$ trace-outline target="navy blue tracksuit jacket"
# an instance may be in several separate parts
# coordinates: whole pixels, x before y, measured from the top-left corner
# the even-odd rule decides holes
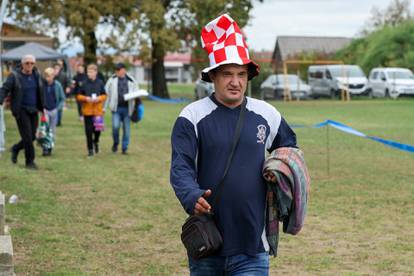
[[[218,255],[229,256],[240,254],[254,255],[269,250],[265,232],[266,185],[262,175],[262,168],[265,157],[266,151],[270,152],[279,147],[296,147],[296,136],[277,110],[266,102],[247,97],[245,118],[238,146],[234,154],[233,160],[223,184],[224,185],[218,206],[214,210],[218,226],[223,236],[224,244]],[[192,213],[197,200],[207,189],[211,189],[214,195],[217,185],[223,175],[227,159],[231,149],[234,134],[241,106],[232,109],[223,105],[216,100],[213,95],[192,103],[184,108],[177,119],[174,126],[171,139],[172,145],[172,158],[170,180],[177,197],[188,214]]]

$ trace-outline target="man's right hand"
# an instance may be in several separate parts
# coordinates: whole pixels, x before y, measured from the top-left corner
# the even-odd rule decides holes
[[[211,207],[210,205],[205,198],[209,197],[211,194],[212,193],[210,189],[208,190],[206,190],[203,195],[199,198],[198,199],[195,205],[194,212],[194,214],[199,215],[206,213],[208,213],[211,211]]]

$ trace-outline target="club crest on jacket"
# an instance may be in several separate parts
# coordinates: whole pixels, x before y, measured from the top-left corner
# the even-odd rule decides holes
[[[257,126],[258,131],[256,137],[257,135],[257,143],[265,144],[263,143],[265,143],[266,135],[266,126],[262,124],[261,124]]]

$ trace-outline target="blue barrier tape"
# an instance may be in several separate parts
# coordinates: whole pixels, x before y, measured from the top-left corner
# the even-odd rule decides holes
[[[414,153],[414,146],[406,144],[399,143],[394,141],[391,141],[376,137],[371,136],[367,136],[369,139],[382,143],[388,146],[392,147],[405,151]]]
[[[315,126],[316,128],[321,127],[327,125],[329,125],[337,129],[347,133],[362,137],[364,137],[368,136],[350,127],[338,122],[332,120],[328,120]]]
[[[331,120],[327,120],[325,121],[310,127],[316,128],[320,128],[328,125],[333,127],[339,130],[350,134],[369,139],[400,150],[409,152],[414,153],[414,146],[393,141],[389,140],[387,140],[377,137],[373,136],[369,136],[348,126],[338,122]],[[310,126],[300,125],[291,125],[291,127],[295,128],[300,127],[298,128],[308,127]]]
[[[305,125],[293,124],[289,124],[291,128],[306,128],[309,127]]]
[[[163,103],[167,103],[176,104],[190,102],[190,100],[185,98],[178,98],[170,99],[162,98],[157,96],[149,95],[148,98],[155,101]]]

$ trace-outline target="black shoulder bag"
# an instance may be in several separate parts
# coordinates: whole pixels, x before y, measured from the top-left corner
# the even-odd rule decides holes
[[[144,114],[139,114],[139,106],[143,104],[140,98],[136,98],[134,102],[134,105],[133,112],[130,118],[132,122],[136,123],[140,121],[142,119],[142,115]]]
[[[214,213],[210,212],[209,214],[195,215],[189,216],[182,227],[181,239],[188,253],[192,258],[197,260],[212,255],[221,247],[223,242],[221,234],[214,220]],[[236,127],[231,151],[228,157],[225,170],[220,182],[217,186],[217,190],[214,196],[212,207],[216,208],[220,197],[224,182],[225,177],[229,169],[233,156],[235,150],[237,146],[243,124],[247,99],[245,98],[242,103],[240,112]]]

